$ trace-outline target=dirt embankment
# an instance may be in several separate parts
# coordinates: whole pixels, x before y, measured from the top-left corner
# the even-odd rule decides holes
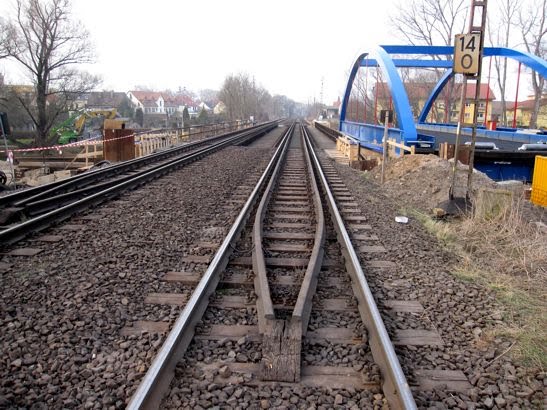
[[[407,155],[400,158],[391,159],[388,163],[385,172],[385,180],[384,187],[394,198],[403,203],[425,211],[429,211],[440,203],[447,200],[451,183],[453,162],[442,159],[434,155],[419,155]],[[458,164],[458,172],[456,173],[455,194],[464,196],[467,183],[467,172],[459,172],[468,170],[468,165]],[[483,173],[475,170],[473,174],[473,189],[477,191],[480,187],[493,188],[497,187],[496,183]],[[381,177],[381,167],[376,167],[368,174],[379,182]]]

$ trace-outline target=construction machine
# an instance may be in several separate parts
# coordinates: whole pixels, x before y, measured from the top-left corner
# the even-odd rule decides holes
[[[58,144],[66,144],[78,141],[79,137],[83,134],[87,120],[91,118],[104,117],[104,119],[113,119],[117,117],[117,111],[114,107],[113,109],[93,109],[77,112],[73,114],[65,121],[51,130],[50,135],[56,135]]]

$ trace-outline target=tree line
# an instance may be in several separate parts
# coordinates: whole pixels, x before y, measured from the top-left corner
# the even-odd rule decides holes
[[[255,120],[264,121],[275,118],[294,117],[296,114],[297,103],[285,96],[279,95],[271,96],[269,92],[261,86],[257,85],[254,78],[244,72],[237,74],[232,74],[227,76],[219,92],[219,99],[225,104],[227,117],[231,120],[253,117]]]
[[[8,58],[17,62],[32,80],[31,90],[24,87],[12,90],[13,94],[0,103],[18,104],[31,121],[36,132],[35,145],[45,145],[53,141],[50,131],[69,110],[80,96],[98,87],[102,79],[78,69],[83,64],[93,62],[95,57],[89,34],[82,24],[72,17],[70,0],[16,0],[15,15],[9,18],[0,18],[0,59]],[[392,26],[408,44],[451,45],[455,34],[465,32],[470,0],[415,0],[411,2],[401,0],[398,6],[399,12],[390,19]],[[547,0],[489,0],[488,42],[493,45],[520,48],[545,59],[547,55],[547,22],[546,17]],[[245,73],[227,75],[219,93],[219,99],[225,103],[227,120],[254,117],[256,121],[301,115],[303,107],[285,96],[272,95],[255,81],[254,77]],[[530,72],[535,104],[530,127],[536,127],[537,114],[542,96],[547,91],[545,79],[534,72]],[[502,114],[506,114],[505,103],[508,74],[507,59],[495,58],[494,64],[503,105]],[[432,76],[440,79],[441,72],[436,70]],[[414,75],[409,72],[405,75],[410,79]]]

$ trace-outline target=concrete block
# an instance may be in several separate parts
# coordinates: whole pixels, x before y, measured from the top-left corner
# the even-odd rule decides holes
[[[49,174],[47,175],[43,175],[36,178],[34,179],[37,181],[37,185],[41,185],[56,181],[55,180],[55,175],[53,174]]]
[[[60,180],[69,178],[73,175],[73,171],[71,170],[63,170],[61,171],[55,171],[54,174],[55,180]]]
[[[475,215],[487,219],[491,219],[503,214],[512,206],[513,194],[511,191],[498,189],[484,188],[480,188],[475,201]]]

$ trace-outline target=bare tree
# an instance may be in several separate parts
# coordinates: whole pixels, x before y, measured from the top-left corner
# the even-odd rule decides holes
[[[463,5],[470,0],[417,0],[415,1],[405,1],[399,2],[398,7],[399,12],[390,19],[392,27],[409,43],[415,45],[419,44],[434,45],[451,45],[455,34],[463,32],[465,25],[465,20],[467,7]]]
[[[501,0],[498,8],[499,15],[498,19],[494,20],[489,18],[488,22],[489,30],[489,40],[492,46],[510,47],[511,29],[514,24],[513,22],[521,5],[520,1],[514,0]],[[494,57],[494,65],[496,72],[498,86],[500,90],[501,106],[501,122],[507,126],[507,115],[505,94],[507,79],[507,68],[508,62],[507,58],[501,57]]]
[[[0,60],[9,56],[5,47],[2,47],[2,44],[6,44],[7,42],[8,37],[9,33],[6,26],[6,21],[4,18],[0,17]]]
[[[239,119],[241,114],[240,104],[241,102],[240,94],[241,94],[240,80],[237,76],[233,75],[228,75],[225,79],[222,87],[219,93],[219,97],[221,101],[223,101],[226,107],[227,115],[228,119],[232,120]]]
[[[547,23],[546,19],[547,9],[547,0],[534,0],[525,8],[521,8],[518,18],[518,27],[520,30],[523,42],[525,47],[528,52],[544,59],[547,57]],[[537,117],[540,106],[541,99],[545,86],[545,79],[535,71],[532,71],[531,76],[534,95],[534,107],[532,111],[529,128],[537,128]]]
[[[5,55],[19,63],[28,74],[33,83],[34,95],[24,94],[18,95],[18,99],[31,118],[36,128],[36,144],[42,145],[52,141],[56,136],[49,136],[49,131],[61,115],[67,112],[76,98],[91,90],[99,84],[98,78],[74,69],[79,64],[93,62],[93,51],[87,31],[79,23],[72,20],[69,0],[17,0],[15,17],[1,23],[0,31],[4,40],[0,46],[0,55]]]
[[[256,85],[255,80],[245,73],[227,76],[221,89],[218,94],[218,98],[226,105],[227,113],[227,117],[232,120],[241,119],[248,119],[251,115],[257,120],[263,120],[269,117],[268,113],[271,111],[272,104],[271,95],[262,87]]]
[[[217,90],[207,89],[201,89],[199,93],[199,97],[200,99],[208,104],[216,104],[218,101],[218,92]]]
[[[398,4],[399,13],[391,18],[391,25],[406,42],[415,45],[452,45],[455,34],[464,33],[469,0],[417,0],[409,2],[405,1]],[[445,112],[449,114],[449,108],[453,105],[455,98],[452,92],[452,86],[443,93]],[[443,73],[438,69],[434,69],[436,81],[440,80]],[[440,114],[437,109],[437,105],[433,105],[433,116],[438,119]],[[433,58],[451,60],[452,55],[442,56],[434,55]],[[450,120],[450,115],[444,114],[445,120]],[[417,77],[416,72],[412,76]]]
[[[350,98],[350,105],[355,108],[352,110],[347,111],[349,117],[355,117],[354,120],[361,120],[367,123],[373,123],[373,104],[369,96],[374,86],[373,82],[374,78],[370,79],[371,76],[368,68],[360,68],[355,77]],[[356,115],[352,114],[356,112]]]

